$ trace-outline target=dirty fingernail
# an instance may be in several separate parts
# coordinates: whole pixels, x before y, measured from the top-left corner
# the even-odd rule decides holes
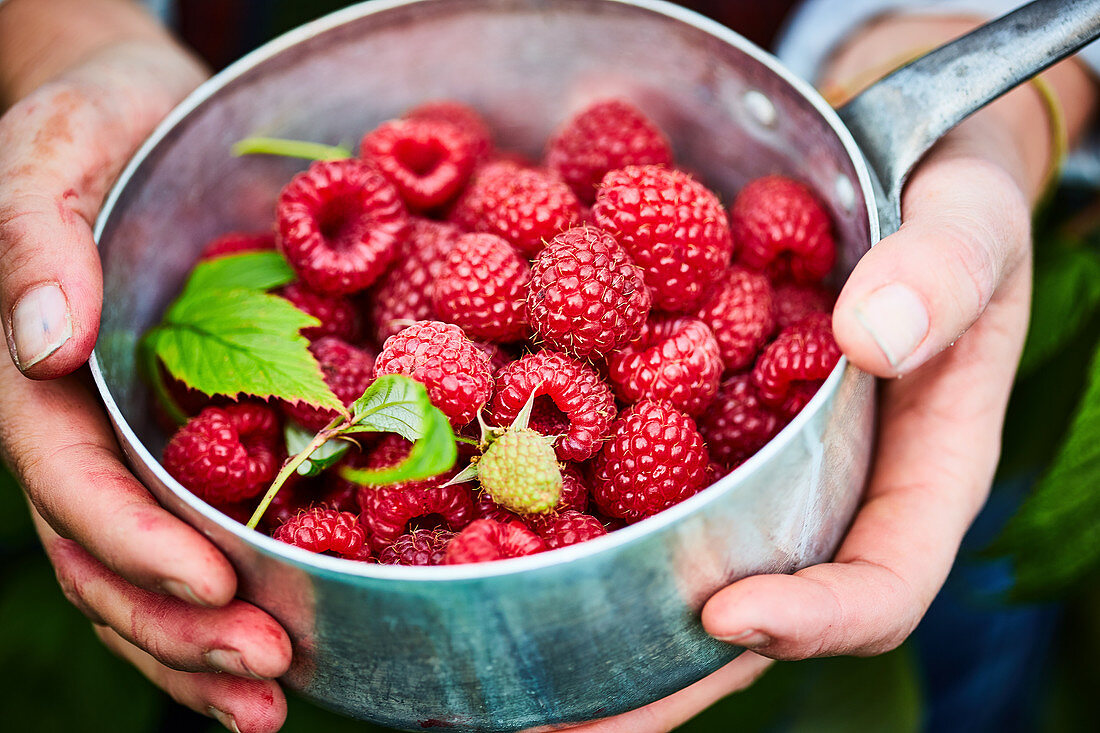
[[[11,316],[8,337],[10,351],[17,366],[25,371],[57,351],[72,335],[72,322],[67,300],[59,285],[51,283],[35,288],[23,296],[14,307]]]
[[[180,599],[193,604],[205,607],[212,606],[198,597],[187,583],[177,580],[169,579],[161,582],[161,586],[165,592]]]
[[[263,679],[262,677],[254,673],[246,664],[240,652],[234,650],[214,649],[204,652],[203,657],[207,664],[219,671],[241,676],[245,676],[257,679]]]
[[[210,706],[208,709],[208,713],[227,729],[236,733],[241,733],[237,725],[234,717],[230,714],[217,708]]]
[[[856,306],[855,314],[858,321],[877,344],[891,365],[897,368],[911,355],[928,334],[930,321],[928,312],[921,298],[909,287],[900,283],[892,283],[874,291]]]

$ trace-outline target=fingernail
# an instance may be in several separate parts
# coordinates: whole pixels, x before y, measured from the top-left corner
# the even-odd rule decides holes
[[[748,629],[733,635],[728,636],[716,637],[721,641],[751,648],[763,646],[771,642],[771,638],[763,633],[753,629]]]
[[[237,725],[233,716],[213,706],[209,706],[208,711],[209,715],[214,718],[227,729],[236,733],[241,733]]]
[[[8,337],[11,354],[18,367],[25,371],[57,351],[72,335],[72,323],[67,300],[59,285],[51,283],[37,287],[24,295],[14,307],[11,316]]]
[[[929,314],[921,298],[908,286],[898,283],[893,283],[878,289],[865,298],[855,309],[856,318],[877,344],[891,365],[896,368],[910,356],[927,335],[929,328]]]
[[[169,579],[161,582],[161,586],[165,592],[187,602],[204,607],[212,607],[211,604],[204,601],[198,597],[187,583],[177,580]]]
[[[216,649],[207,651],[203,655],[204,661],[216,670],[240,676],[245,676],[257,679],[265,679],[251,670],[244,661],[240,652],[233,650]]]

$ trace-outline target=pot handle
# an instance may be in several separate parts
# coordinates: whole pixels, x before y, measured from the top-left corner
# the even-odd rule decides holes
[[[879,212],[884,235],[897,229],[900,222],[901,193],[908,174],[926,151],[942,136],[975,111],[1100,36],[1100,0],[1036,0],[934,50],[881,79],[838,110],[865,155],[880,185]]]

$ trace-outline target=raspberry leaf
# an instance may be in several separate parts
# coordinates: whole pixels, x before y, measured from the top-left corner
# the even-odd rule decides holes
[[[348,440],[334,438],[328,440],[306,456],[302,464],[298,466],[296,470],[299,475],[309,477],[318,475],[341,459],[351,447],[352,443]],[[298,425],[288,421],[285,428],[284,433],[288,455],[294,456],[304,452],[315,436],[310,432]]]
[[[345,412],[344,406],[326,385],[318,363],[309,350],[309,341],[299,333],[302,329],[319,325],[319,320],[294,307],[288,300],[264,292],[293,278],[293,273],[277,253],[242,253],[197,264],[179,298],[167,309],[162,322],[143,337],[142,346],[152,378],[156,379],[155,355],[173,377],[208,395],[236,396],[242,393],[263,398],[277,398]]]
[[[440,474],[452,468],[457,456],[453,435],[449,422],[444,414],[433,406],[426,414],[423,421],[424,433],[421,439],[415,441],[406,459],[397,465],[381,469],[361,469],[345,466],[339,470],[341,477],[351,482],[366,486],[388,484],[426,479]]]

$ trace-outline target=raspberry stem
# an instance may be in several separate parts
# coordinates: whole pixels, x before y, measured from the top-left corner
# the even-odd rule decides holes
[[[338,416],[318,432],[302,451],[286,460],[246,525],[252,529],[256,528],[271,502],[288,479],[318,448],[330,439],[336,436],[346,419],[344,416]]]
[[[238,157],[243,155],[260,154],[309,159],[310,160],[341,160],[353,157],[352,151],[343,145],[334,146],[308,141],[266,137],[249,137],[239,141],[233,145],[232,150],[233,155]]]

